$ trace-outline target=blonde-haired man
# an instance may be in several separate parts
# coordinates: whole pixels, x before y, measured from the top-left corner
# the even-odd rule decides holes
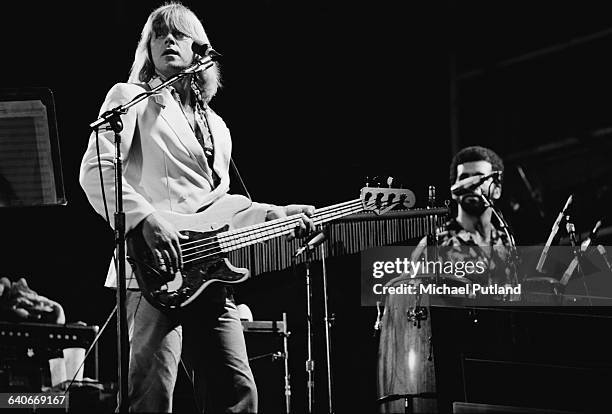
[[[229,189],[229,171],[232,143],[229,131],[223,120],[208,105],[219,88],[219,70],[216,65],[192,77],[186,77],[136,105],[123,116],[122,153],[124,158],[123,195],[127,232],[139,231],[158,262],[174,270],[181,268],[180,240],[185,237],[157,212],[168,211],[189,214],[210,206],[226,195]],[[129,266],[127,266],[127,308],[130,339],[129,398],[131,411],[168,412],[172,410],[172,396],[181,356],[194,373],[194,384],[201,409],[213,412],[254,412],[258,409],[256,387],[248,362],[241,323],[230,293],[223,285],[212,285],[179,317],[162,313],[144,300]],[[117,84],[108,93],[100,113],[127,102],[135,96],[154,87],[192,64],[194,60],[193,43],[211,45],[201,22],[191,10],[178,3],[170,3],[153,11],[144,26],[136,52],[128,83]],[[95,137],[93,133],[81,165],[80,182],[95,210],[103,216],[104,207],[99,178]],[[250,223],[234,223],[236,227],[303,212],[300,224],[302,232],[311,228],[312,206],[296,205],[282,207],[252,202],[248,216]],[[100,158],[103,180],[109,207],[114,205],[113,132],[100,133]],[[116,287],[114,267],[110,266],[106,286]]]

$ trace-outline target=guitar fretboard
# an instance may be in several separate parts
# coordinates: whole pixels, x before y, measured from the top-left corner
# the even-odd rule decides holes
[[[448,208],[437,208],[433,209],[417,209],[392,211],[380,216],[370,212],[358,213],[339,219],[327,224],[327,239],[325,243],[325,251],[326,257],[331,257],[357,253],[372,247],[399,244],[415,238],[420,238],[441,227],[444,223],[448,212]],[[280,237],[228,252],[228,257],[231,263],[236,266],[249,268],[252,276],[263,273],[283,270],[292,266],[294,253],[303,245],[304,240],[293,240],[288,242],[286,237]],[[294,261],[299,264],[307,260],[304,253]],[[320,260],[320,251],[318,247],[313,253],[314,260]]]

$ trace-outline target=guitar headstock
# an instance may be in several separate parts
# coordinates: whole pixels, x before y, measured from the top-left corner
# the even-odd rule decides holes
[[[364,210],[368,211],[372,211],[379,215],[383,214],[396,207],[396,206],[400,206],[403,208],[412,208],[415,204],[415,195],[411,190],[402,188],[365,187],[361,189],[360,197]]]

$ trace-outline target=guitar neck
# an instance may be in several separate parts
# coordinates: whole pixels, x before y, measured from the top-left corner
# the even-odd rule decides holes
[[[220,247],[223,252],[228,252],[278,237],[290,234],[296,227],[301,219],[299,215],[294,215],[281,218],[235,230],[226,231],[218,234],[217,238]],[[319,226],[342,217],[363,211],[362,203],[360,199],[350,201],[315,210],[314,214],[311,218],[315,226]]]

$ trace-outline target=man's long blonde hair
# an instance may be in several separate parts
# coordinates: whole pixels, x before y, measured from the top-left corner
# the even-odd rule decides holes
[[[177,2],[172,2],[159,7],[150,14],[142,30],[141,37],[135,52],[134,61],[131,68],[128,80],[129,83],[148,82],[156,75],[150,52],[150,42],[156,26],[165,26],[171,31],[175,30],[185,34],[199,44],[210,44],[208,37],[205,32],[202,24],[195,14],[187,7]],[[220,71],[216,62],[213,66],[198,76],[198,83],[204,99],[208,102],[216,93],[220,85]]]

